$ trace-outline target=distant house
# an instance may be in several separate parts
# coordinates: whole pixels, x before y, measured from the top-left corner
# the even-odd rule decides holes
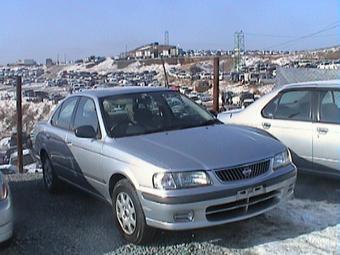
[[[179,50],[176,46],[166,45],[161,45],[157,42],[139,47],[127,53],[127,58],[132,59],[153,59],[161,57],[166,57],[164,58],[171,57],[177,57],[179,54]]]
[[[51,58],[47,58],[46,61],[46,66],[52,66],[54,64],[52,59]]]
[[[31,59],[24,59],[23,60],[19,60],[18,59],[17,64],[20,65],[32,66],[37,64],[35,60]]]

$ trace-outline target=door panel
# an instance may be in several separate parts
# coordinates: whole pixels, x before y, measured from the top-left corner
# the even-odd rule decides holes
[[[101,158],[102,152],[102,141],[95,139],[80,138],[75,136],[74,134],[70,133],[67,137],[67,141],[71,152],[73,157],[72,172],[73,170],[73,177],[71,181],[80,186],[92,192],[96,193],[100,192],[101,194],[105,190],[106,186],[106,182],[105,177],[101,175],[102,162]]]
[[[73,182],[91,192],[98,194],[98,192],[105,195],[106,183],[106,177],[101,175],[102,163],[102,149],[103,143],[101,139],[101,134],[95,104],[91,98],[85,97],[81,97],[75,114],[74,123],[72,129],[74,130],[79,127],[84,126],[91,126],[97,133],[97,138],[81,138],[76,136],[74,132],[67,134],[67,142],[70,150],[73,156],[73,162],[72,169],[74,176]]]
[[[315,169],[318,171],[328,171],[332,173],[336,171],[340,174],[340,160],[339,162],[340,154],[340,125],[332,124],[314,123],[313,128],[314,143],[313,158],[315,165]]]
[[[287,146],[291,150],[294,162],[298,168],[307,169],[313,169],[313,155],[312,151],[313,145],[313,134],[312,130],[313,126],[312,123],[308,122],[296,121],[268,119],[263,119],[263,123],[258,127],[265,130],[274,136]]]
[[[340,91],[333,89],[325,89],[319,91],[318,95],[318,122],[314,123],[313,128],[314,145],[313,154],[313,159],[315,164],[316,170],[322,172],[335,173],[340,174],[340,102]]]
[[[313,169],[313,144],[312,103],[313,94],[312,91],[304,89],[292,89],[287,91],[279,92],[281,93],[263,108],[262,113],[262,117],[261,122],[257,124],[258,128],[262,128],[274,136],[287,146],[291,150],[294,163],[301,169]]]
[[[67,135],[70,131],[70,125],[71,121],[76,105],[78,101],[79,97],[72,97],[63,102],[60,108],[56,111],[51,123],[52,125],[51,130],[47,130],[46,138],[48,146],[48,150],[50,154],[52,165],[56,168],[57,174],[67,179],[72,178],[72,154],[68,147],[66,141]]]
[[[69,151],[67,146],[65,142],[66,140],[66,131],[58,128],[52,128],[52,130],[46,132],[46,142],[47,150],[49,151],[49,155],[53,166],[58,175],[62,176],[62,177],[66,178],[70,177],[71,172],[70,171],[71,163],[67,154],[68,150]]]

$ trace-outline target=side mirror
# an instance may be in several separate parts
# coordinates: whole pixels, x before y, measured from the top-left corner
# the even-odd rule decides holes
[[[217,117],[218,113],[216,111],[212,110],[209,111],[209,112],[216,117]]]
[[[85,126],[81,126],[75,129],[75,134],[77,137],[84,138],[88,138],[93,139],[97,137],[97,133],[92,126],[88,126],[89,125]]]

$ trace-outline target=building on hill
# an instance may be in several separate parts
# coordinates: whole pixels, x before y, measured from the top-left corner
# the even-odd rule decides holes
[[[52,59],[51,58],[47,58],[46,61],[46,66],[52,66],[54,64]]]
[[[126,53],[126,57],[129,59],[154,59],[162,57],[166,58],[179,56],[180,51],[178,47],[169,45],[162,45],[157,42],[153,43],[151,43],[137,48]]]
[[[19,65],[32,66],[37,64],[35,60],[31,59],[25,59],[21,60],[22,59],[18,60],[16,64]]]

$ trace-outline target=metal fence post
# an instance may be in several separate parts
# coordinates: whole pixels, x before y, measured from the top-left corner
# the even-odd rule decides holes
[[[19,170],[19,173],[23,173],[23,153],[22,134],[22,80],[21,76],[17,76],[16,79],[16,100],[17,120],[17,153],[18,155],[17,166]]]
[[[214,66],[213,64],[214,72],[213,89],[213,111],[218,112],[219,110],[219,57],[215,57],[214,60]]]

